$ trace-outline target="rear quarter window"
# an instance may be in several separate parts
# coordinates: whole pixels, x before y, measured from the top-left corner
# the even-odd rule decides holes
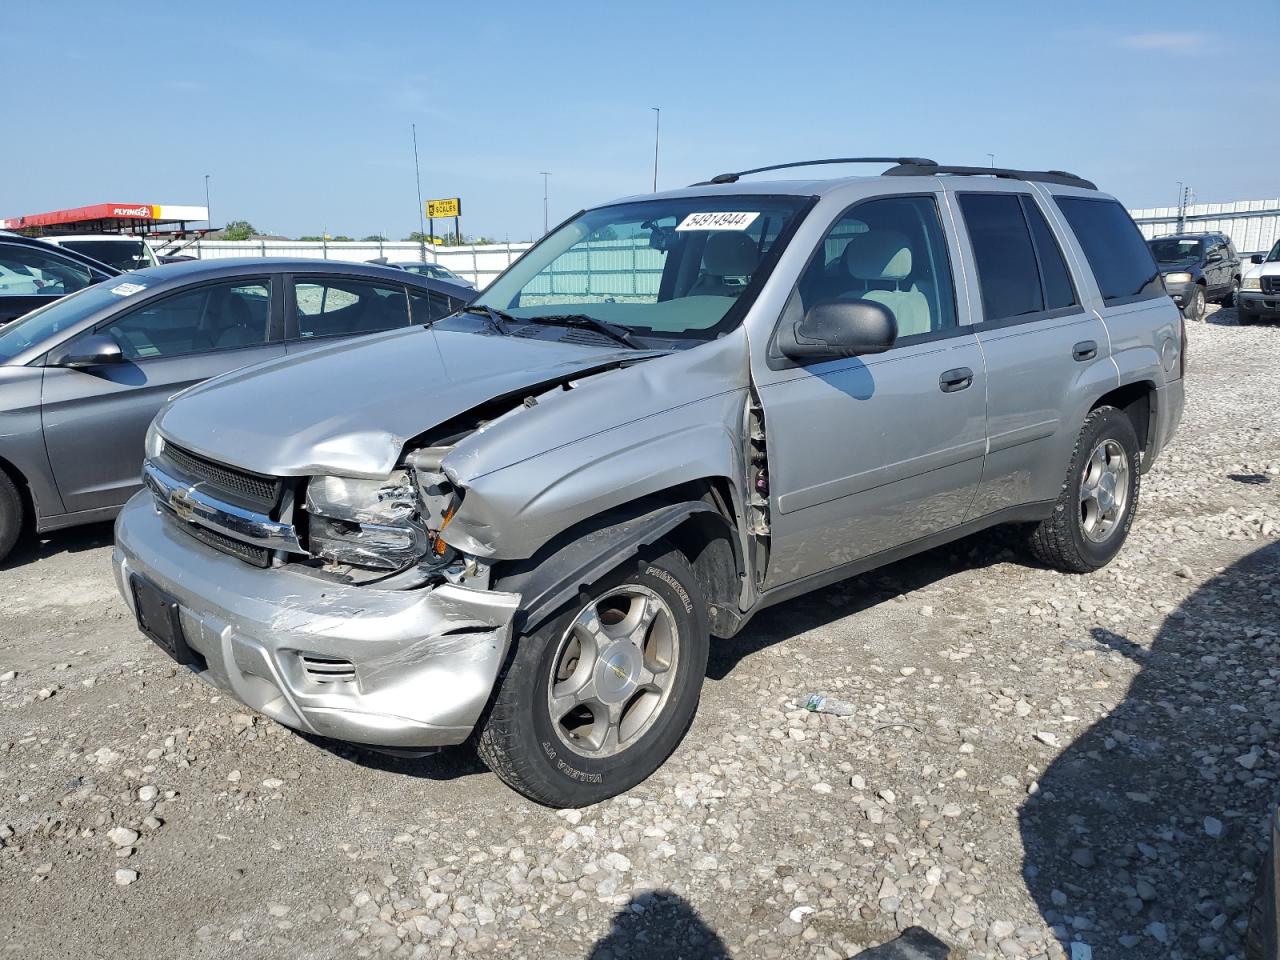
[[[1109,305],[1162,297],[1165,293],[1155,261],[1139,230],[1123,207],[1115,201],[1091,198],[1058,196],[1055,200],[1082,247],[1105,303]]]

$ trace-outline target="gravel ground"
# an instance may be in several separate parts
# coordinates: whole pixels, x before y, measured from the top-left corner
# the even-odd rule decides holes
[[[1226,309],[1193,328],[1186,416],[1176,444],[1147,478],[1130,542],[1110,568],[1090,577],[1056,575],[1027,562],[1011,532],[987,533],[770,610],[714,654],[701,708],[690,734],[665,768],[630,794],[582,811],[554,812],[524,802],[461,750],[404,762],[300,736],[255,716],[168,663],[136,631],[110,582],[108,527],[63,532],[21,552],[0,573],[0,957],[428,957],[468,954],[550,957],[846,957],[918,923],[954,946],[953,956],[1041,957],[1106,957],[1239,957],[1267,803],[1278,792],[1280,493],[1280,327],[1238,327]],[[853,718],[805,713],[797,706],[813,690],[857,703]]]

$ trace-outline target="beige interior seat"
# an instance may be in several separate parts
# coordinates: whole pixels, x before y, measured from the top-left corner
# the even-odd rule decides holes
[[[860,297],[882,304],[894,313],[899,338],[932,331],[931,313],[928,299],[913,283],[904,288],[903,283],[912,273],[912,253],[907,237],[899,231],[873,228],[870,232],[858,237],[846,246],[843,256],[846,271],[867,287]]]

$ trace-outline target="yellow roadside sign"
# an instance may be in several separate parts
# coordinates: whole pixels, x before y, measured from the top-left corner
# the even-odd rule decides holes
[[[426,213],[429,218],[447,218],[460,216],[460,197],[430,200],[426,202]]]

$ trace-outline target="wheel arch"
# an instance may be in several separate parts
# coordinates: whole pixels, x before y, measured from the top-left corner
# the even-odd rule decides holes
[[[1144,473],[1150,469],[1152,458],[1148,456],[1155,438],[1152,428],[1155,418],[1158,396],[1156,384],[1148,379],[1122,385],[1100,396],[1091,404],[1089,412],[1104,406],[1112,406],[1122,411],[1129,418],[1138,437],[1139,447],[1143,454],[1141,468]]]
[[[22,531],[34,530],[38,523],[39,514],[37,497],[28,479],[18,467],[4,457],[0,457],[0,473],[4,473],[17,489],[21,500],[24,513],[22,520]]]

